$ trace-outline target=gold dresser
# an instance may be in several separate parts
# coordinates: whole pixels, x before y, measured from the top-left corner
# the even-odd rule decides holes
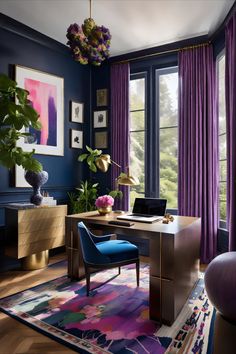
[[[39,269],[45,267],[48,263],[48,259],[49,249],[51,249],[65,245],[65,217],[67,214],[67,205],[58,205],[54,206],[41,206],[28,209],[17,208],[15,207],[6,207],[6,243],[5,254],[8,256],[21,259],[23,269],[28,270]]]

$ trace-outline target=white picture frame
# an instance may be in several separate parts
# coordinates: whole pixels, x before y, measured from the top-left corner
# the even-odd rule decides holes
[[[22,166],[15,165],[15,187],[24,188],[32,188],[32,187],[25,179],[25,171]]]
[[[103,128],[107,127],[107,111],[105,110],[101,111],[94,111],[94,128]]]
[[[15,78],[18,86],[29,91],[30,93],[28,97],[34,108],[39,114],[42,127],[41,131],[37,131],[31,128],[29,130],[33,135],[33,137],[27,138],[21,137],[16,144],[25,151],[31,151],[35,148],[35,153],[39,154],[64,156],[64,78],[33,69],[17,65],[15,67]]]
[[[82,123],[84,122],[84,103],[73,101],[71,101],[71,122]]]
[[[71,148],[82,149],[83,149],[83,131],[71,129]]]

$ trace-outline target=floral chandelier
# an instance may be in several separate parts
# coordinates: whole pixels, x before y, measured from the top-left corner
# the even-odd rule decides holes
[[[74,59],[83,65],[90,64],[97,66],[100,66],[103,61],[109,57],[109,53],[111,38],[110,30],[103,26],[97,26],[94,21],[91,17],[91,0],[90,1],[90,18],[84,20],[84,22],[81,27],[77,24],[71,24],[67,30],[67,34],[66,36],[68,40],[67,44],[70,46]]]

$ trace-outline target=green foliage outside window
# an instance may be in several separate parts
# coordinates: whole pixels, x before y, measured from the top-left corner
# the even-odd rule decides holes
[[[177,157],[178,149],[178,130],[177,126],[178,122],[177,107],[177,82],[178,78],[177,73],[169,73],[171,74],[159,75],[159,110],[160,128],[159,132],[160,136],[160,143],[159,147],[160,157],[160,198],[167,198],[167,208],[177,208],[177,198],[178,176],[178,161]]]
[[[227,175],[226,171],[227,167],[227,163],[226,140],[226,118],[225,95],[225,56],[223,55],[218,61],[218,98],[219,104],[218,102],[219,114],[219,160],[220,158],[219,165],[219,216],[220,220],[226,221],[226,193]]]
[[[145,147],[145,92],[144,88],[145,82],[143,78],[139,79],[130,81],[130,106],[131,114],[130,112],[131,127],[130,138],[131,142],[130,147],[130,166],[131,174],[135,175],[139,180],[139,185],[134,186],[130,188],[130,205],[133,206],[136,197],[145,197],[145,154],[144,156]]]
[[[170,91],[168,79],[173,81],[173,76],[168,78],[168,75],[160,75],[159,90],[160,94],[159,98],[160,130],[160,197],[167,199],[168,208],[177,208],[177,185],[178,171],[177,150],[178,144],[177,125],[177,92]],[[131,142],[130,155],[131,163],[130,165],[132,173],[139,178],[140,184],[131,188],[130,195],[130,204],[132,206],[136,197],[144,197],[145,195],[145,137],[145,126],[144,115],[145,111],[144,100],[144,79],[139,79],[135,80],[131,80],[130,100],[131,114]],[[169,75],[176,75],[175,80],[177,79],[177,73]]]

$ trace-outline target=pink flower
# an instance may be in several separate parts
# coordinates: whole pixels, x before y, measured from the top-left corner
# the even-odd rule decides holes
[[[105,196],[101,196],[97,198],[95,204],[97,208],[104,208],[109,206],[113,206],[114,205],[114,201],[113,197],[112,197],[108,195],[103,195]]]

